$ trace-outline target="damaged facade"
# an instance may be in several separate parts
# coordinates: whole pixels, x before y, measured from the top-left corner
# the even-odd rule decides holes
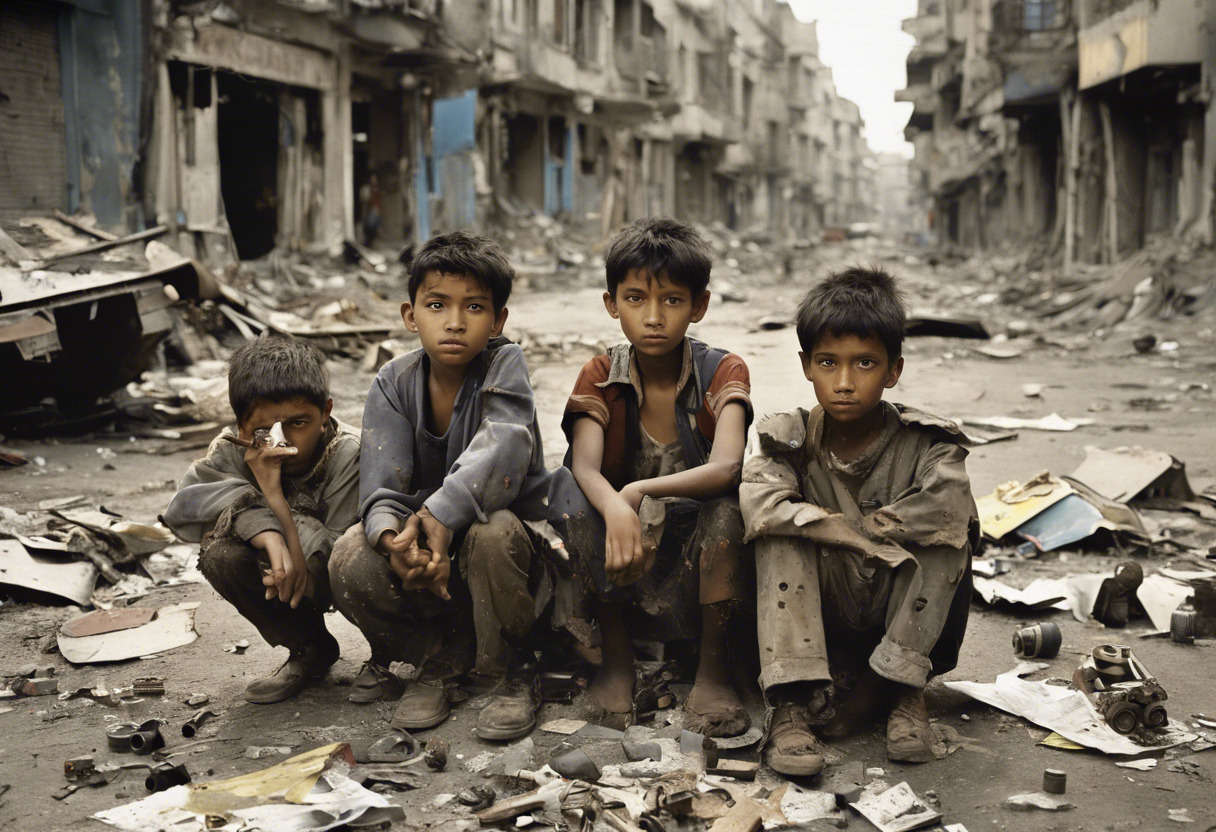
[[[907,61],[908,84],[895,98],[915,104],[905,133],[916,149],[912,178],[920,209],[941,242],[967,248],[1032,245],[1063,257],[1064,262],[1114,262],[1143,247],[1154,236],[1189,236],[1210,242],[1216,149],[1205,150],[1205,143],[1216,143],[1210,92],[1213,63],[1215,3],[1187,0],[920,0],[918,14],[903,27],[918,39]]]
[[[815,25],[797,22],[788,6],[776,0],[470,0],[232,0],[222,3],[175,0],[92,0],[50,5],[20,0],[0,8],[0,81],[5,153],[0,162],[0,216],[10,220],[57,210],[92,213],[99,227],[119,234],[161,224],[171,229],[167,240],[184,255],[215,264],[264,256],[273,250],[317,250],[356,237],[366,211],[378,211],[380,237],[395,244],[537,211],[604,235],[635,216],[663,213],[801,240],[828,226],[873,219],[875,165],[856,106],[836,95],[830,70],[819,62]]]

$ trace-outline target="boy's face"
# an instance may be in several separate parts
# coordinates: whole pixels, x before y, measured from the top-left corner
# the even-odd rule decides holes
[[[609,315],[620,320],[624,335],[637,351],[648,356],[663,356],[679,347],[690,324],[700,321],[706,312],[711,294],[707,290],[695,299],[687,287],[649,272],[634,269],[618,285],[615,295],[605,292],[604,301]]]
[[[484,349],[490,338],[501,334],[508,314],[506,307],[495,313],[490,289],[469,276],[427,272],[416,293],[414,303],[404,302],[401,308],[403,320],[407,329],[418,334],[430,361],[452,368],[465,367]]]
[[[296,398],[281,402],[274,402],[262,399],[257,400],[244,422],[238,425],[239,437],[252,441],[254,432],[260,429],[270,429],[275,422],[281,422],[288,443],[299,449],[297,454],[283,462],[282,471],[289,476],[298,476],[308,472],[316,462],[319,441],[332,409],[332,399],[327,400],[324,410],[302,398]]]
[[[902,371],[903,357],[892,362],[882,341],[874,336],[860,337],[852,334],[837,336],[827,333],[816,342],[810,355],[804,352],[799,353],[806,378],[812,382],[817,400],[828,416],[839,423],[855,422],[870,414],[880,403],[884,389],[894,387]]]

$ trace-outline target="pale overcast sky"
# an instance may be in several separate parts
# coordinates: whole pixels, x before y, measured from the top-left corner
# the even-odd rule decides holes
[[[817,20],[821,61],[831,68],[838,93],[857,103],[866,122],[866,133],[870,146],[877,152],[897,152],[911,156],[911,145],[904,141],[903,132],[913,106],[909,103],[893,101],[893,93],[905,86],[905,59],[914,42],[912,36],[902,31],[900,24],[903,19],[916,16],[917,0],[787,0],[799,20]]]

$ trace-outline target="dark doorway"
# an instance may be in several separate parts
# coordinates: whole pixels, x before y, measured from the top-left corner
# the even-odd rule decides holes
[[[226,216],[239,257],[244,260],[262,257],[274,248],[278,229],[277,182],[279,151],[279,90],[275,84],[251,80],[223,71],[216,76],[220,105],[218,116],[218,148],[220,164],[220,183]]]
[[[540,119],[524,114],[520,114],[508,119],[508,150],[507,169],[512,196],[523,205],[534,210],[543,211],[545,206],[544,167],[544,139]]]

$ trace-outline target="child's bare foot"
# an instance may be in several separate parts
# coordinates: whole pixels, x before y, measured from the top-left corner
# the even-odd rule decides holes
[[[596,703],[609,714],[624,714],[632,712],[633,702],[634,675],[632,665],[621,667],[609,666],[606,662],[597,673],[588,690]]]
[[[732,685],[723,682],[698,679],[690,692],[684,707],[685,712],[684,729],[710,737],[731,737],[745,733],[750,726],[750,718]]]

